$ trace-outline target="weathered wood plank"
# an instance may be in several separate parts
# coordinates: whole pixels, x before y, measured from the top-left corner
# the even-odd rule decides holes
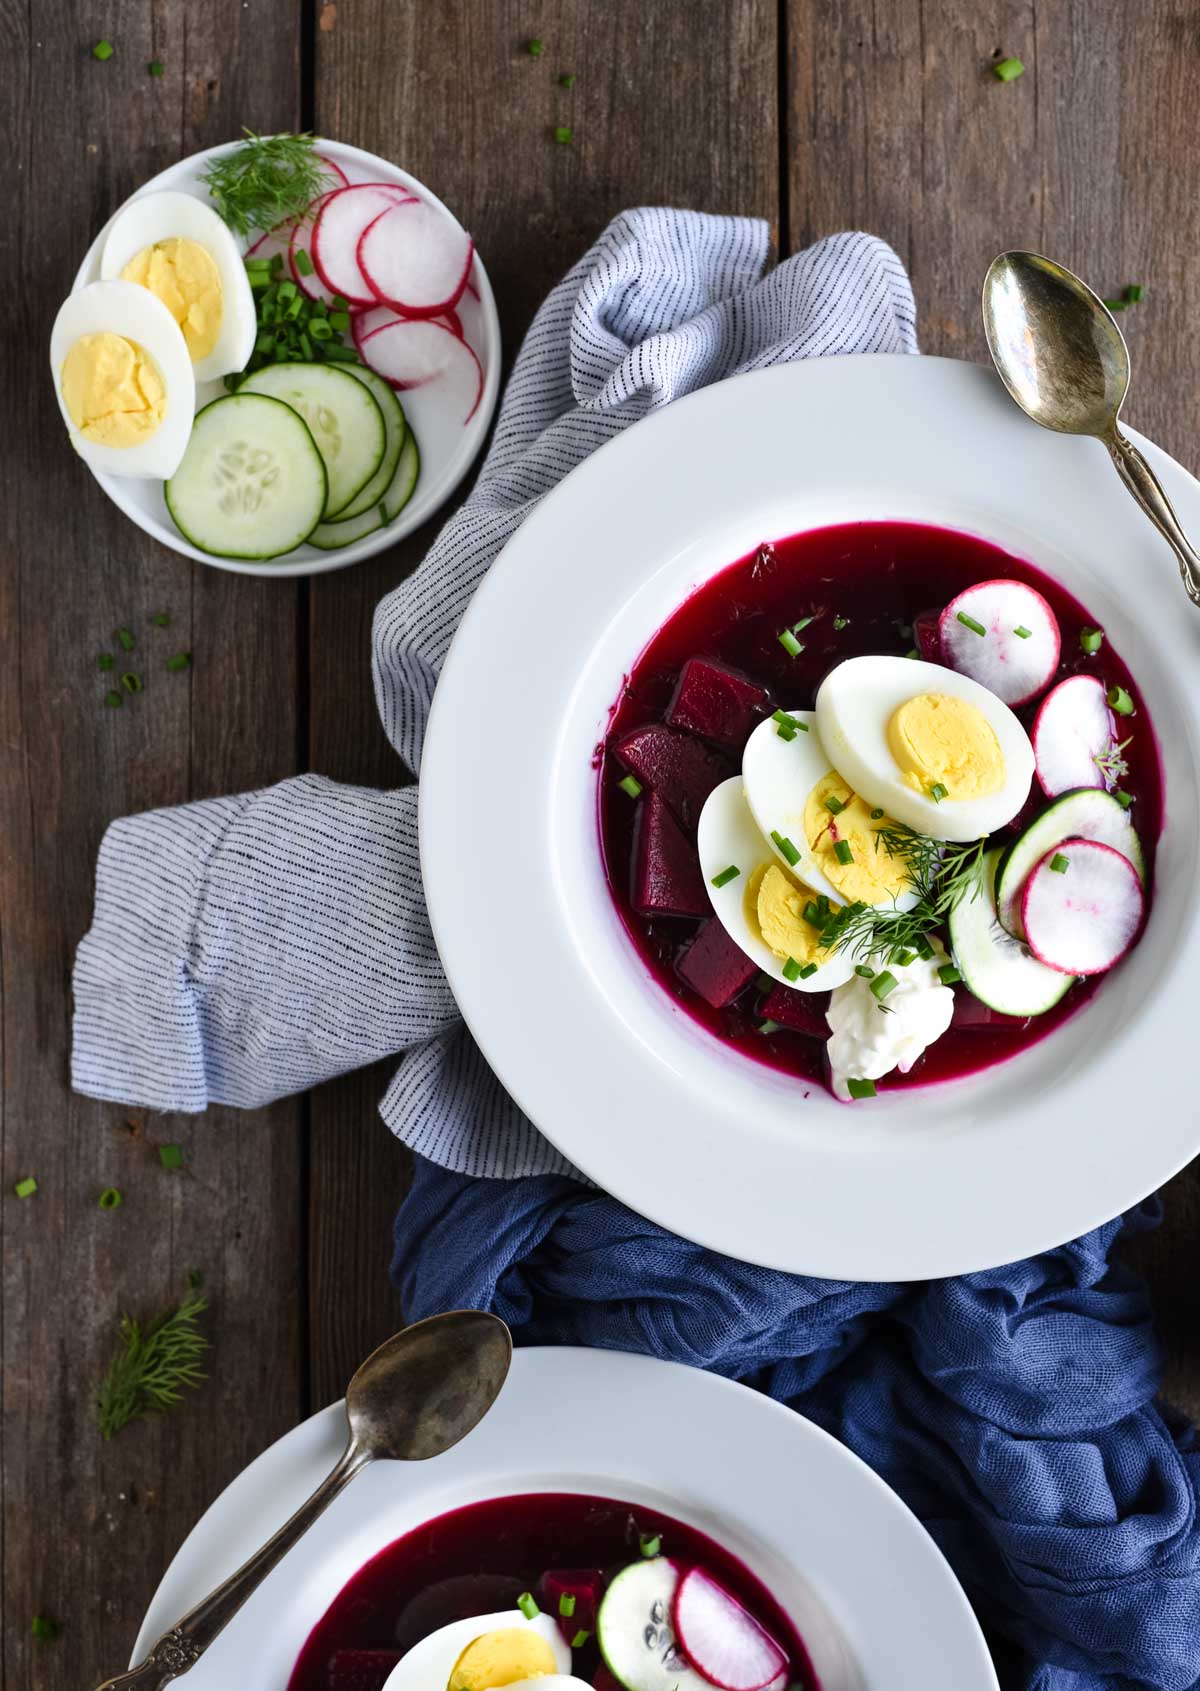
[[[9,284],[4,359],[10,402],[1,421],[7,470],[0,594],[7,660],[0,668],[0,736],[4,1103],[0,1221],[3,1249],[4,1685],[50,1691],[88,1685],[124,1664],[149,1595],[180,1540],[218,1490],[306,1407],[300,1361],[301,1150],[295,1105],[241,1118],[217,1110],[198,1123],[159,1117],[125,1129],[129,1113],[71,1097],[67,1085],[70,960],[90,917],[94,856],[105,824],[120,813],[274,780],[296,768],[296,590],[292,585],[239,579],[184,562],[141,536],[109,503],[66,446],[45,369],[50,321],[88,242],[116,203],[154,171],[249,124],[293,125],[299,112],[296,10],[289,0],[215,0],[204,8],[113,4],[85,16],[59,0],[24,9],[4,0],[2,80],[10,211],[0,235]],[[94,1423],[93,1399],[122,1312],[152,1318],[176,1298],[196,1268],[212,1301],[210,1383],[172,1418],[131,1427],[105,1446]],[[95,658],[119,624],[134,628],[147,691],[120,711],[106,710]],[[166,1140],[184,1145],[186,1170],[164,1172],[155,1147]],[[40,1612],[61,1623],[56,1643],[34,1644],[29,1623]],[[162,657],[184,647],[196,655],[190,675],[166,676]],[[125,1193],[121,1209],[100,1213],[97,1194],[111,1184]],[[18,1202],[11,1184],[30,1172],[40,1181],[37,1196]],[[101,30],[115,46],[107,63],[89,53]],[[171,613],[169,633],[150,627],[157,610]]]

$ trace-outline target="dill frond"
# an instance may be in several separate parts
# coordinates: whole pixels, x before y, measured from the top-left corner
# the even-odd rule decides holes
[[[165,1413],[180,1401],[183,1388],[197,1388],[206,1377],[199,1363],[209,1344],[196,1322],[208,1304],[203,1297],[189,1291],[178,1307],[144,1330],[133,1318],[122,1317],[119,1328],[121,1347],[111,1363],[100,1388],[97,1410],[101,1433],[107,1441],[132,1420]]]
[[[942,926],[961,901],[982,893],[982,864],[987,845],[986,839],[957,844],[939,841],[894,823],[876,829],[876,846],[903,863],[906,878],[917,899],[910,910],[855,903],[834,911],[820,934],[823,947],[841,949],[862,962],[874,959],[894,961],[900,951],[916,948],[930,932]]]
[[[315,151],[312,133],[261,136],[246,128],[246,141],[234,151],[211,161],[202,177],[222,218],[233,231],[244,238],[253,230],[268,230],[285,221],[305,215],[316,198],[331,185],[322,161]]]

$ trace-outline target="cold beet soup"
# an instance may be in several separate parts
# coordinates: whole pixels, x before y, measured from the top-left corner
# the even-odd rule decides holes
[[[885,521],[831,526],[763,544],[707,581],[659,628],[626,677],[597,756],[600,836],[608,887],[632,944],[661,989],[724,1044],[848,1101],[965,1075],[1007,1058],[1054,1030],[1081,1005],[1137,941],[1146,919],[1163,798],[1155,741],[1136,681],[1119,654],[1120,628],[1105,627],[1042,570],[979,537],[921,524]]]
[[[509,1686],[534,1691],[539,1680],[554,1691],[819,1691],[804,1645],[779,1603],[745,1565],[708,1536],[656,1510],[588,1495],[552,1493],[500,1498],[460,1508],[428,1522],[383,1549],[347,1583],[310,1634],[289,1680],[289,1691],[502,1691]]]

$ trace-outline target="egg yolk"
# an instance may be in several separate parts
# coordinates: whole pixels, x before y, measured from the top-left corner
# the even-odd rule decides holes
[[[959,697],[924,693],[906,700],[892,715],[887,728],[888,745],[907,785],[927,796],[936,784],[945,789],[941,796],[965,802],[1001,791],[1005,780],[1005,760],[996,732],[979,707]]]
[[[166,411],[166,391],[160,373],[143,348],[117,334],[107,331],[81,337],[71,347],[61,369],[63,396],[71,421],[85,439],[106,447],[125,448],[143,444],[161,425]]]
[[[821,873],[848,903],[860,901],[872,905],[889,903],[910,888],[910,881],[904,861],[891,855],[876,837],[880,828],[888,825],[889,818],[872,817],[870,807],[832,770],[823,775],[808,795],[804,813],[805,836]]]
[[[760,867],[750,878],[745,894],[745,913],[751,934],[757,934],[774,954],[784,961],[790,958],[801,964],[826,960],[830,953],[819,945],[819,930],[803,917],[803,908],[812,899],[811,893],[791,879],[778,864],[768,863]]]
[[[540,1633],[530,1627],[515,1627],[487,1632],[471,1642],[456,1660],[445,1691],[494,1691],[522,1680],[558,1673],[557,1664],[552,1647]]]
[[[126,264],[121,274],[123,279],[146,288],[165,305],[181,328],[193,362],[210,355],[216,343],[222,318],[222,290],[219,270],[209,251],[199,243],[180,237],[172,237],[145,248]]]

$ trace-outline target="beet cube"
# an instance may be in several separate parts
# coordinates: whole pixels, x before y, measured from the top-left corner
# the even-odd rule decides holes
[[[773,988],[762,1007],[762,1017],[776,1022],[787,1029],[818,1040],[827,1040],[830,1030],[824,1014],[828,1003],[828,994],[800,992],[778,983]]]
[[[932,663],[941,663],[941,652],[939,628],[941,612],[938,608],[921,612],[915,617],[913,623],[913,641],[922,660]]]
[[[757,972],[757,965],[732,941],[719,921],[713,918],[704,925],[677,958],[676,967],[679,977],[713,1008],[723,1008],[731,1002]]]
[[[731,751],[740,751],[752,730],[767,712],[769,700],[766,690],[736,672],[710,659],[695,656],[684,664],[673,701],[666,715],[667,724],[695,733]]]
[[[955,1000],[951,1026],[965,1031],[978,1032],[1011,1033],[1023,1031],[1028,1025],[1028,1019],[1008,1015],[995,1011],[964,988],[955,991]]]
[[[706,799],[717,785],[733,773],[728,761],[690,734],[662,725],[656,724],[628,733],[613,748],[617,759],[644,784],[660,794],[685,830],[694,831]]]
[[[604,1577],[599,1569],[546,1570],[542,1575],[540,1600],[543,1611],[558,1617],[561,1632],[567,1644],[580,1630],[595,1633],[599,1606],[604,1593]],[[570,1617],[560,1612],[560,1600],[564,1597],[574,1600]]]
[[[329,1663],[327,1677],[328,1691],[381,1691],[389,1675],[402,1658],[398,1651],[378,1649],[344,1649],[336,1652]]]
[[[649,792],[641,807],[634,852],[632,902],[638,913],[644,916],[667,915],[696,917],[709,915],[711,907],[694,844],[687,838],[657,792]]]

